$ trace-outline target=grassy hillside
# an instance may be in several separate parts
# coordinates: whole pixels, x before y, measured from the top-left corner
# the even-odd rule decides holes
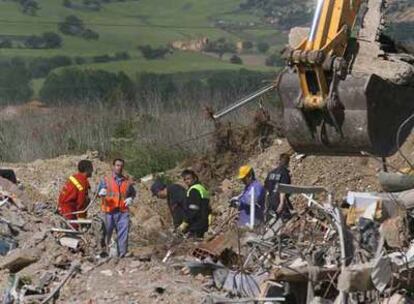
[[[13,1],[1,1],[0,6],[0,35],[24,38],[31,35],[40,35],[45,32],[52,31],[61,35],[63,39],[63,48],[55,49],[40,50],[18,48],[0,49],[0,56],[4,58],[17,56],[28,57],[40,57],[60,55],[88,57],[119,52],[128,52],[131,57],[131,66],[125,63],[120,63],[130,71],[135,69],[137,73],[144,66],[146,71],[153,64],[143,58],[136,48],[140,45],[164,46],[174,40],[183,40],[207,37],[212,40],[224,37],[236,42],[247,37],[256,39],[256,32],[232,31],[227,31],[214,26],[215,20],[221,20],[261,25],[260,20],[256,17],[238,11],[240,0],[146,0],[104,3],[98,11],[87,10],[82,8],[65,8],[60,0],[38,0],[40,7],[35,16],[23,14],[19,4]],[[180,54],[169,57],[169,70],[183,71],[203,68],[216,69],[221,62],[209,56],[184,56]],[[84,21],[86,26],[99,34],[99,40],[87,40],[83,38],[59,34],[58,25],[67,15],[75,15]],[[277,30],[263,29],[257,33],[258,39],[265,40],[282,35]],[[196,64],[186,65],[188,60],[202,61],[199,68]],[[228,65],[223,65],[223,69],[238,68]],[[154,63],[154,69],[159,70],[159,63]],[[82,2],[71,1],[81,6]],[[95,64],[91,67],[98,68],[100,64]],[[103,64],[102,68],[106,68],[109,64]]]
[[[32,12],[26,12],[20,0],[1,0],[0,5],[0,61],[9,60],[16,57],[23,59],[32,70],[30,63],[40,58],[50,58],[58,56],[67,56],[73,61],[71,65],[53,67],[44,73],[35,72],[31,82],[34,93],[33,97],[37,97],[46,77],[52,73],[72,68],[102,70],[113,72],[123,71],[132,78],[142,72],[167,73],[174,73],[219,70],[238,70],[242,68],[259,71],[271,71],[276,69],[265,65],[266,57],[282,48],[286,41],[286,33],[279,30],[277,26],[270,26],[261,15],[240,7],[246,0],[70,0],[36,0],[38,8]],[[239,56],[244,60],[242,64],[230,64],[231,55],[235,50],[222,56],[214,56],[210,54],[174,50],[163,58],[152,60],[146,59],[138,48],[145,45],[149,45],[154,48],[166,47],[174,41],[188,41],[206,37],[212,42],[222,38],[234,45],[244,41],[251,41],[255,46]],[[99,35],[99,39],[86,39],[82,37],[65,34],[59,29],[59,24],[72,14],[83,21],[84,27]],[[47,32],[54,32],[62,38],[61,46],[57,48],[37,48],[25,45],[31,35],[40,36]],[[107,62],[97,62],[94,57],[101,56],[114,57],[121,52],[128,57]],[[267,42],[270,48],[265,54],[259,54],[257,47],[258,42]],[[1,43],[8,39],[13,43],[5,48]]]

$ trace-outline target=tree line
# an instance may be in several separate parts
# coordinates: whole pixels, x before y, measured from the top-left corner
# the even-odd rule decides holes
[[[122,72],[117,73],[99,70],[80,69],[75,66],[49,73],[51,69],[57,66],[66,66],[72,63],[66,56],[56,56],[45,62],[41,59],[34,60],[29,64],[18,58],[0,62],[0,102],[4,104],[27,102],[34,95],[31,85],[32,79],[48,75],[47,76],[39,93],[40,100],[50,104],[59,103],[80,103],[86,100],[90,101],[109,102],[120,100],[131,102],[150,100],[155,98],[163,102],[167,102],[179,99],[197,100],[203,97],[215,98],[217,96],[230,99],[237,95],[253,90],[263,85],[263,81],[271,80],[272,75],[268,73],[256,72],[245,70],[183,73],[168,74],[142,73],[133,78]]]

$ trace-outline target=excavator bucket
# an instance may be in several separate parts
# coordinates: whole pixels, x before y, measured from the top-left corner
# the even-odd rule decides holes
[[[290,144],[294,150],[300,153],[323,155],[361,155],[362,151],[376,156],[387,157],[397,152],[396,136],[399,127],[414,111],[414,87],[397,85],[385,80],[374,74],[362,76],[348,75],[345,80],[340,81],[336,89],[337,106],[330,113],[325,110],[305,110],[300,107],[301,91],[297,74],[292,69],[281,75],[279,86],[279,94],[284,106],[284,124],[285,134]],[[399,138],[401,145],[410,133],[412,126],[407,125],[402,131]]]

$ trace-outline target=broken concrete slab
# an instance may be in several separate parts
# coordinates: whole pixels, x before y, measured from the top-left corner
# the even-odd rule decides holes
[[[28,250],[16,249],[12,251],[11,250],[8,256],[4,257],[0,263],[0,269],[8,269],[10,272],[15,273],[32,264],[38,261],[40,257],[40,253],[36,250]]]
[[[79,238],[69,237],[63,237],[59,239],[59,243],[63,246],[65,246],[75,250],[79,248],[80,240]]]
[[[338,290],[345,292],[352,292],[372,290],[374,287],[371,280],[371,276],[373,265],[370,263],[365,263],[361,264],[355,264],[345,268],[340,274],[338,278]]]
[[[371,280],[373,284],[378,291],[382,293],[391,280],[392,278],[392,272],[391,263],[389,258],[384,256],[380,256],[373,261],[373,268],[371,274]]]
[[[219,260],[224,263],[231,262],[227,259],[232,259],[232,255],[234,257],[237,246],[237,232],[233,230],[230,230],[226,232],[216,236],[212,239],[204,242],[198,245],[192,252],[192,256],[202,260],[209,258],[213,259],[214,262]]]
[[[353,264],[343,269],[338,278],[338,290],[349,293],[350,292],[366,291],[373,290],[374,288],[381,292],[383,292],[391,280],[392,276],[392,272],[390,259],[385,256],[380,256],[375,259],[367,263]]]
[[[380,227],[380,232],[384,239],[387,245],[392,248],[402,248],[408,244],[409,236],[408,226],[404,217],[399,216],[392,218],[388,219],[383,222]]]

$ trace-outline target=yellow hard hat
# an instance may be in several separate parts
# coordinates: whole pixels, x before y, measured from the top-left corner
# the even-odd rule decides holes
[[[239,168],[239,172],[237,177],[238,179],[242,179],[246,177],[252,170],[252,167],[248,165],[244,165]]]

